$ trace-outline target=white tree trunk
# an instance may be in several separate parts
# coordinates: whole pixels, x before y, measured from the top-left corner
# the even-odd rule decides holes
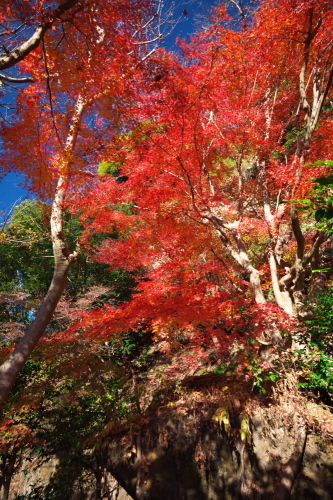
[[[13,352],[4,363],[0,366],[0,406],[5,400],[14,384],[17,377],[37,343],[44,333],[52,318],[54,312],[67,284],[67,277],[70,267],[75,260],[77,256],[76,252],[70,252],[66,244],[63,231],[63,204],[69,179],[71,163],[80,124],[85,107],[87,102],[83,96],[79,95],[75,107],[65,146],[62,155],[61,161],[59,165],[59,178],[52,206],[52,210],[50,223],[51,227],[51,235],[54,258],[54,272],[52,280],[47,293],[39,310],[35,319]]]
[[[69,253],[64,240],[62,230],[59,230],[59,222],[62,218],[62,202],[64,194],[63,183],[63,178],[60,178],[55,198],[53,203],[51,221],[51,233],[55,264],[53,277],[48,291],[35,319],[13,352],[5,362],[0,366],[0,406],[8,395],[19,373],[39,340],[44,333],[51,320],[56,307],[67,284],[67,275],[70,267],[76,256],[75,252],[71,254]]]

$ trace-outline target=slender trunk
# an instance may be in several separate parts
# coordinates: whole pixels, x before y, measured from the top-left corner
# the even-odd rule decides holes
[[[51,233],[55,264],[53,277],[48,291],[35,319],[13,352],[4,363],[0,366],[0,405],[4,402],[14,384],[19,373],[39,340],[44,333],[51,320],[56,307],[67,284],[67,275],[70,267],[76,256],[75,252],[71,255],[68,251],[64,240],[62,230],[59,230],[59,222],[62,223],[62,204],[64,193],[64,179],[61,177],[59,181],[57,190],[52,209],[51,222]]]
[[[242,267],[246,273],[249,278],[250,282],[254,295],[255,300],[257,304],[262,304],[267,303],[261,286],[261,280],[259,271],[252,265],[248,255],[244,248],[243,249],[244,245],[239,236],[238,241],[239,246],[242,245],[242,247],[238,252],[230,245],[227,247],[230,252],[232,256]]]
[[[242,266],[245,270],[249,277],[250,281],[253,291],[256,303],[261,304],[267,303],[263,293],[261,285],[261,280],[259,271],[252,265],[244,242],[239,233],[236,230],[233,235],[233,236],[238,248],[238,252],[233,251],[233,255],[236,259]]]
[[[277,303],[288,315],[293,315],[294,313],[292,300],[288,290],[281,290],[278,275],[278,263],[281,263],[281,259],[283,252],[283,239],[279,234],[279,227],[278,206],[276,209],[274,214],[272,213],[267,179],[265,162],[263,162],[262,167],[261,174],[263,197],[264,202],[263,204],[264,214],[271,240],[272,241],[271,246],[268,252],[268,261],[270,269],[271,279],[274,296]]]
[[[234,230],[232,232],[233,238],[237,246],[237,251],[223,229],[218,217],[214,216],[210,218],[216,229],[221,241],[225,246],[235,261],[243,268],[250,280],[256,303],[260,304],[267,303],[263,293],[261,285],[260,273],[251,263],[244,242],[238,232]]]
[[[94,470],[95,480],[96,478],[95,496],[95,500],[102,500],[102,472],[100,468],[101,467],[96,466],[98,467]]]
[[[255,300],[257,304],[262,304],[266,303],[266,300],[263,293],[261,285],[261,281],[259,271],[256,269],[251,265],[250,276],[250,281],[254,294]]]
[[[277,268],[276,260],[273,251],[270,251],[268,255],[268,260],[270,268],[271,277],[273,290],[275,298],[277,303],[288,315],[292,316],[294,313],[293,305],[291,297],[287,290],[281,290],[280,287]]]
[[[70,267],[75,260],[77,256],[76,252],[71,253],[66,244],[63,232],[63,203],[69,179],[70,167],[75,146],[80,123],[87,102],[84,97],[80,94],[77,100],[62,157],[59,167],[59,178],[52,207],[50,224],[54,258],[54,274],[48,291],[35,319],[13,352],[4,363],[0,366],[0,406],[4,402],[13,386],[17,377],[33,350],[37,343],[44,333],[52,318],[54,312],[67,284],[67,276]]]

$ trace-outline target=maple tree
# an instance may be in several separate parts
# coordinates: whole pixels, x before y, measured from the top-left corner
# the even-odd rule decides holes
[[[55,192],[51,222],[56,267],[54,277],[57,292],[31,345],[36,343],[49,321],[64,289],[68,270],[77,256],[76,251],[70,250],[62,236],[64,195],[86,230],[79,245],[89,251],[92,237],[118,231],[119,240],[105,240],[95,260],[141,272],[141,279],[136,298],[119,308],[107,307],[87,313],[69,335],[78,327],[88,337],[99,339],[150,324],[164,349],[174,349],[185,341],[196,347],[215,344],[225,357],[237,342],[282,342],[279,329],[290,329],[304,309],[304,300],[313,293],[317,279],[329,273],[316,273],[309,283],[311,271],[320,269],[320,249],[327,239],[327,233],[310,227],[294,201],[311,192],[311,176],[325,174],[328,165],[309,166],[305,163],[328,156],[329,144],[322,132],[330,129],[332,84],[331,13],[328,2],[321,0],[305,3],[286,0],[283,5],[291,14],[286,19],[276,2],[269,0],[261,3],[250,24],[237,31],[228,27],[229,18],[223,6],[216,10],[215,21],[208,30],[197,35],[189,45],[182,44],[183,60],[162,50],[143,51],[147,34],[145,29],[119,24],[113,38],[105,39],[105,29],[126,13],[126,6],[120,11],[81,11],[77,15],[85,37],[95,42],[83,54],[78,43],[83,35],[75,25],[70,59],[65,51],[59,53],[60,33],[50,31],[43,63],[34,69],[36,82],[46,67],[47,93],[37,85],[24,91],[19,99],[19,122],[4,128],[4,143],[10,154],[4,161],[6,168],[27,172],[32,189],[47,196]],[[31,135],[24,137],[18,150],[18,139],[29,125],[40,141],[32,145]],[[102,175],[96,180],[93,164],[103,159]],[[15,365],[16,374],[30,351],[30,347]],[[146,27],[140,13],[134,24]],[[72,118],[59,112],[64,108],[71,110]],[[39,117],[31,125],[31,116]]]
[[[53,24],[53,29],[44,34],[41,53],[35,51],[20,62],[20,71],[31,73],[36,84],[21,91],[17,99],[17,123],[3,126],[3,140],[6,153],[3,157],[4,170],[25,173],[28,186],[42,197],[53,198],[50,221],[55,268],[49,289],[34,321],[7,361],[1,367],[1,400],[6,397],[20,370],[49,323],[65,287],[69,269],[77,257],[77,250],[69,248],[63,233],[63,217],[64,199],[70,190],[85,189],[92,177],[93,163],[97,158],[106,138],[111,136],[122,124],[122,112],[136,96],[141,67],[154,51],[156,43],[163,37],[161,7],[160,3],[138,2],[130,0],[121,4],[107,0],[103,2],[91,2],[84,9],[76,11],[75,22],[69,24],[64,38],[61,24]]]
[[[194,392],[183,398],[186,384],[195,383],[195,375],[221,376],[220,382],[237,389],[240,379],[247,399],[249,389],[266,396],[275,382],[291,369],[294,379],[310,389],[323,389],[327,398],[332,387],[330,317],[324,321],[322,312],[331,302],[331,292],[318,292],[331,277],[331,187],[332,89],[333,72],[332,11],[329,0],[263,0],[250,20],[240,2],[235,2],[243,20],[235,29],[224,5],[217,8],[209,28],[198,32],[189,44],[180,41],[180,53],[173,54],[155,45],[162,35],[153,4],[104,1],[78,4],[74,21],[65,25],[56,17],[52,29],[45,30],[41,47],[20,61],[21,74],[31,73],[36,84],[19,92],[17,122],[3,126],[3,169],[24,172],[29,186],[46,204],[32,203],[37,214],[51,212],[50,217],[55,269],[52,282],[34,322],[17,346],[5,346],[0,353],[3,360],[1,402],[5,399],[16,377],[47,327],[49,332],[19,376],[14,392],[4,406],[2,426],[5,434],[0,451],[12,459],[8,472],[2,472],[8,488],[12,466],[18,459],[17,444],[33,450],[41,443],[46,457],[66,449],[73,459],[99,473],[98,447],[106,436],[112,436],[129,424],[136,437],[137,497],[141,495],[139,451],[142,421],[159,405],[179,396],[179,412],[185,414],[184,401],[203,404],[211,397]],[[89,257],[93,280],[101,280],[105,269],[124,269],[139,282],[131,300],[110,302],[83,285],[82,303],[74,292],[78,320],[73,324],[73,310],[61,296],[71,293],[66,279],[73,276],[79,253]],[[18,226],[3,231],[0,246],[13,257],[3,271],[8,287],[16,288],[15,274],[22,262],[15,263],[15,235],[37,255],[50,248],[44,214],[41,232],[26,220],[21,227],[20,210],[15,215]],[[296,407],[306,408],[305,397],[292,405],[295,416],[295,449],[302,456],[309,421]],[[283,498],[296,474],[289,462],[282,476],[278,494]],[[300,331],[305,342],[316,341],[304,354],[289,352],[292,333],[295,347]],[[230,424],[227,407],[218,409],[213,418],[226,430]],[[249,417],[242,418],[241,440],[250,443]],[[39,298],[45,291],[47,280],[43,269],[36,272],[40,287]],[[25,274],[24,287],[34,291],[33,272]],[[55,317],[59,334],[49,324],[57,304],[61,305]],[[297,321],[306,315],[308,330]],[[221,386],[211,400],[221,397]],[[325,429],[325,419],[317,427]],[[51,210],[47,203],[54,198]]]
[[[185,63],[180,63],[175,56],[160,52],[150,72],[159,76],[142,89],[142,103],[139,110],[135,109],[138,124],[130,132],[114,137],[103,156],[111,165],[104,181],[88,198],[78,196],[78,204],[88,207],[81,217],[87,231],[82,243],[88,245],[92,234],[115,226],[123,237],[120,241],[103,243],[97,259],[102,262],[147,270],[147,278],[139,287],[142,293],[120,310],[108,309],[88,315],[78,324],[93,335],[109,335],[151,320],[158,338],[172,344],[180,330],[200,345],[206,336],[217,339],[223,351],[234,342],[238,332],[246,332],[267,342],[282,342],[279,327],[290,331],[297,315],[306,315],[305,300],[314,294],[320,280],[327,279],[330,272],[311,273],[320,270],[320,256],[329,236],[324,230],[318,231],[297,208],[295,200],[308,196],[312,188],[311,178],[329,172],[329,164],[311,165],[307,163],[330,156],[331,105],[333,72],[332,41],[332,14],[330,3],[324,0],[275,2],[270,0],[261,3],[254,15],[253,24],[239,31],[228,29],[228,17],[223,6],[216,13],[216,22],[209,30],[197,35],[189,46],[182,45]],[[130,215],[124,214],[124,205],[132,209]]]

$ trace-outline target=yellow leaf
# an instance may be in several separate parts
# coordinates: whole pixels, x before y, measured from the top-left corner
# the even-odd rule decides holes
[[[220,427],[223,428],[226,433],[229,434],[231,430],[231,427],[227,408],[221,407],[220,406],[215,412],[213,416],[213,420],[217,422]]]
[[[247,443],[251,443],[252,441],[252,436],[250,428],[249,419],[248,417],[243,417],[241,421],[241,440],[247,442]]]

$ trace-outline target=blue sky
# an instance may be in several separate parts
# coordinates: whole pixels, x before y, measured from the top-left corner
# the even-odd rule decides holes
[[[20,186],[20,178],[14,173],[13,173],[6,176],[0,183],[0,221],[3,221],[6,216],[13,206],[20,204],[23,200],[29,197],[27,191]],[[22,176],[21,181],[24,180]]]

